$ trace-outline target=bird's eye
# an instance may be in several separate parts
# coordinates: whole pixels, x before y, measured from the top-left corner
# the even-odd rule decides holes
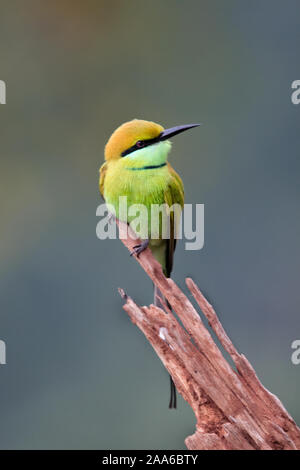
[[[136,143],[136,147],[139,148],[145,147],[144,146],[144,142],[142,141],[137,141]]]

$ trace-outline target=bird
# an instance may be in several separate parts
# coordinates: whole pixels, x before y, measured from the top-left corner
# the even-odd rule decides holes
[[[127,206],[135,204],[143,204],[147,210],[148,222],[140,244],[134,246],[131,255],[139,256],[148,246],[161,266],[166,277],[170,277],[173,265],[173,258],[176,245],[176,232],[178,223],[173,210],[168,211],[169,230],[167,238],[162,238],[162,217],[154,228],[155,238],[151,229],[151,206],[155,204],[164,204],[166,208],[171,208],[174,204],[182,210],[184,203],[184,186],[181,178],[168,161],[168,156],[171,149],[171,143],[169,139],[185,131],[200,125],[196,124],[182,125],[166,129],[162,126],[154,122],[141,119],[134,119],[120,125],[112,134],[106,144],[104,153],[105,161],[100,168],[99,189],[104,201],[113,207],[116,217],[130,224],[131,220],[127,212],[121,216],[120,211],[120,196],[127,196]],[[169,408],[177,408],[176,388],[170,375],[170,395]],[[158,296],[163,297],[154,285],[154,305],[159,305]]]

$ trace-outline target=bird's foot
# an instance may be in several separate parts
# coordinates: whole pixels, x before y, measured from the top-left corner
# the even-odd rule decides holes
[[[131,250],[130,256],[136,255],[138,257],[140,254],[142,252],[147,248],[149,244],[149,240],[144,240],[142,243],[134,246],[132,252]]]

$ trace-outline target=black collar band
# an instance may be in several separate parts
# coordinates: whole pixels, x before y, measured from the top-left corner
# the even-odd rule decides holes
[[[136,170],[147,170],[160,168],[166,166],[166,162],[164,163],[163,163],[159,165],[151,165],[142,167],[138,167],[126,168],[126,169],[135,171]]]

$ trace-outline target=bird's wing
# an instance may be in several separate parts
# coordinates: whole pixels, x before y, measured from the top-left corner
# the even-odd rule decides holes
[[[169,163],[168,165],[168,169],[171,176],[171,179],[165,191],[165,200],[166,204],[170,207],[174,204],[179,204],[183,209],[184,201],[184,187],[182,181],[180,177],[172,167]],[[173,262],[173,257],[176,245],[175,232],[177,228],[175,225],[175,217],[173,209],[170,213],[170,236],[167,241],[166,260],[166,268],[167,276],[169,276],[172,270]]]
[[[100,171],[99,185],[100,193],[104,200],[104,185],[105,177],[107,169],[107,162],[106,162],[101,166]]]

